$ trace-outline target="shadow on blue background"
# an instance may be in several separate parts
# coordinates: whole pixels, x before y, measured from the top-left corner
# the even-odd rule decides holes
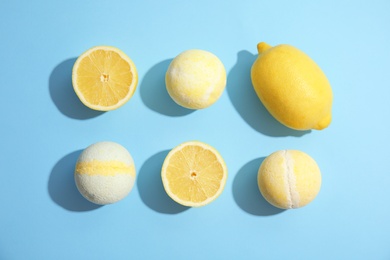
[[[227,80],[227,91],[233,105],[237,111],[241,116],[252,128],[261,133],[268,136],[278,137],[283,136],[294,136],[298,137],[311,132],[309,131],[299,131],[288,128],[277,121],[266,109],[257,96],[257,95],[253,88],[250,75],[251,67],[258,56],[244,50],[237,53],[237,61],[233,68],[229,72]]]
[[[54,103],[61,113],[68,117],[76,119],[87,119],[95,117],[100,115],[105,112],[93,110],[85,106],[79,99],[73,89],[72,80],[72,69],[75,62],[77,58],[72,58],[66,60],[62,62],[54,68],[50,76],[49,81],[49,89],[50,95]]]
[[[165,158],[170,150],[165,150],[167,151],[162,151],[154,155],[144,162],[140,170],[137,179],[137,184],[140,196],[143,202],[151,209],[160,213],[171,214],[176,214],[184,211],[190,208],[181,205],[172,200],[167,194],[164,189],[161,178],[161,169]]]
[[[83,150],[79,150],[69,154],[65,156],[56,163],[51,172],[48,183],[48,191],[51,198],[54,202],[63,208],[70,211],[88,211],[96,209],[102,206],[100,205],[94,204],[85,199],[80,193],[77,188],[74,179],[74,171],[77,160],[82,151]]]
[[[257,178],[258,170],[265,157],[260,157],[262,158],[255,159],[249,162],[242,167],[236,175],[233,182],[233,196],[235,201],[240,208],[246,212],[252,215],[261,216],[268,216],[278,214],[285,210],[277,208],[270,204],[264,199],[259,190],[257,182]]]
[[[168,93],[166,89],[165,80],[165,75],[168,68],[172,60],[173,59],[169,59],[158,63],[151,68],[145,75],[140,85],[140,91],[141,97],[145,105],[152,110],[165,115],[174,117],[187,115],[195,111],[190,109],[185,108],[175,103]]]

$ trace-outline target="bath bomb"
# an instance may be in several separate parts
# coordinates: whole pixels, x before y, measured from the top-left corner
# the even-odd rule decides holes
[[[226,86],[226,71],[223,64],[219,58],[211,52],[195,49],[191,49],[181,53],[172,60],[167,70],[165,79],[167,92],[175,102],[179,105],[189,109],[203,109],[208,107],[215,103],[221,96]]]
[[[86,199],[96,204],[104,205],[107,204],[111,204],[121,200],[126,197],[133,188],[136,176],[136,173],[133,159],[129,152],[122,145],[112,142],[98,142],[87,147],[80,155],[76,164],[74,176],[77,188]]]
[[[301,151],[295,150],[282,150],[273,153],[266,158],[262,163],[258,172],[258,186],[261,193],[266,200],[271,204],[276,207],[284,209],[289,209],[302,207],[308,204],[316,197],[320,190],[321,184],[321,172],[315,160],[307,154]]]

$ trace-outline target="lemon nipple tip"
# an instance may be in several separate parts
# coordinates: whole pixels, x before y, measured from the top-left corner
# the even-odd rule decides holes
[[[260,54],[267,50],[271,48],[272,46],[264,42],[260,42],[259,44],[258,42],[257,49],[259,54]]]

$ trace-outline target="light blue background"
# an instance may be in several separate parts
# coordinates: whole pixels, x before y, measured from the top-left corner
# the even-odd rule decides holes
[[[384,1],[181,1],[75,1],[7,1],[0,2],[0,82],[1,86],[0,205],[0,259],[288,259],[390,259],[390,172],[389,168],[390,68],[390,1]],[[256,57],[256,46],[261,40],[273,45],[286,43],[296,46],[311,56],[328,76],[334,91],[333,123],[323,131],[299,132],[290,130],[275,121],[257,99],[251,85],[250,68]],[[160,169],[167,152],[179,143],[194,139],[203,141],[216,147],[227,162],[229,175],[225,190],[217,200],[205,207],[188,209],[171,201],[164,192],[160,177]],[[76,57],[89,48],[97,45],[112,45],[121,49],[133,59],[139,71],[139,84],[134,96],[126,105],[115,111],[100,113],[84,107],[74,94],[71,83],[71,70]],[[131,194],[120,203],[98,207],[83,199],[74,185],[73,170],[80,151],[92,143],[105,140],[118,142],[127,148],[133,156],[137,170],[137,181]],[[305,208],[281,211],[267,204],[258,191],[256,181],[257,170],[264,157],[279,149],[298,149],[308,153],[318,162],[323,175],[323,186],[316,200]],[[226,66],[228,85],[219,101],[207,109],[191,112],[176,105],[165,91],[164,75],[171,59],[183,51],[194,48],[203,49],[215,53]]]

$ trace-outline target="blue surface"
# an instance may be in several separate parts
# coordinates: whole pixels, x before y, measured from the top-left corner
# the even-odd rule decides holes
[[[1,135],[0,156],[0,259],[288,259],[390,259],[390,172],[389,168],[390,68],[390,1],[380,1],[250,1],[149,1],[60,1],[39,0],[35,1],[0,1],[0,8]],[[250,82],[250,67],[256,57],[256,46],[261,40],[273,45],[284,43],[294,45],[308,54],[318,63],[330,80],[334,94],[333,121],[330,127],[322,131],[297,132],[280,125],[268,114],[255,95]],[[185,208],[171,201],[164,192],[160,177],[160,169],[167,152],[179,143],[195,139],[200,140],[215,146],[227,162],[229,176],[225,190],[215,202],[202,208]],[[139,86],[133,98],[119,110],[103,113],[93,111],[83,106],[74,94],[71,84],[71,69],[77,56],[92,46],[103,44],[117,46],[133,59],[139,71]],[[104,140],[119,142],[132,153],[137,169],[137,182],[129,196],[117,204],[99,207],[84,200],[74,186],[73,173],[75,162],[82,149],[93,143]],[[323,173],[323,187],[315,201],[302,209],[282,211],[267,204],[257,190],[256,172],[264,157],[279,149],[298,149],[308,153],[317,161]],[[177,106],[165,92],[164,75],[171,59],[181,52],[193,48],[204,49],[217,55],[225,65],[228,76],[227,88],[218,102],[206,109],[192,112]]]

